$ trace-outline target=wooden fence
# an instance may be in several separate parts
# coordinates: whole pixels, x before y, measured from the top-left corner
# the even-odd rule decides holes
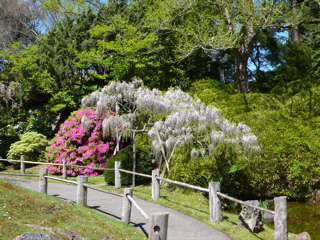
[[[169,215],[168,213],[157,212],[153,213],[149,216],[144,211],[132,197],[133,192],[132,188],[124,188],[124,194],[119,193],[115,191],[107,190],[96,187],[88,184],[88,176],[79,175],[77,182],[59,178],[48,176],[48,170],[41,167],[39,177],[39,191],[47,195],[48,183],[48,179],[57,180],[77,185],[77,204],[82,205],[87,205],[87,190],[88,188],[108,194],[115,195],[123,198],[122,211],[122,221],[128,224],[130,223],[132,203],[136,208],[149,223],[149,235],[148,240],[155,240],[160,239],[167,240],[168,219]]]
[[[0,161],[15,162],[19,162],[20,164],[20,169],[21,173],[1,173],[0,171],[0,174],[7,175],[16,175],[29,176],[33,176],[38,177],[38,175],[36,174],[26,174],[25,171],[25,165],[28,164],[43,165],[47,165],[62,166],[62,175],[63,179],[67,179],[67,167],[80,168],[92,169],[100,171],[104,171],[109,170],[114,171],[114,169],[112,168],[100,168],[83,166],[77,165],[73,165],[67,164],[65,159],[63,159],[63,163],[49,163],[41,162],[25,161],[25,157],[22,155],[19,160],[4,159],[0,159]]]
[[[160,182],[164,181],[181,186],[209,193],[209,199],[210,221],[215,222],[222,221],[222,212],[221,197],[268,213],[274,215],[274,240],[288,240],[287,219],[287,198],[284,196],[274,198],[274,204],[275,208],[274,211],[257,206],[229,196],[220,192],[220,182],[209,182],[208,188],[204,188],[160,177],[159,170],[157,169],[152,171],[152,175],[144,174],[121,169],[121,162],[116,160],[114,169],[100,168],[91,168],[89,169],[104,170],[111,170],[115,171],[115,188],[122,188],[121,179],[121,172],[127,173],[140,176],[147,177],[152,179],[152,199],[156,201],[160,198]],[[91,188],[98,191],[102,191],[109,194],[116,194],[104,189],[97,190],[99,189],[86,183],[88,182],[83,182],[79,183],[75,183],[78,185],[78,192],[80,192],[83,199],[87,199],[83,192],[86,192],[85,188]],[[64,160],[64,164],[46,163],[48,165],[63,165],[63,173],[64,181],[71,183],[73,182],[66,180],[67,175],[66,172],[66,167],[77,167],[90,168],[88,167],[73,165],[68,165]],[[24,163],[37,164],[46,164],[42,163],[25,161],[22,155],[20,160],[12,160],[0,159],[0,161],[13,161],[21,163],[21,175],[24,175]],[[131,189],[126,191],[130,191],[124,195],[130,202],[130,211],[132,202],[142,215],[146,217],[140,210],[141,210],[133,200],[130,193]],[[168,215],[161,213],[157,213],[156,219],[160,218],[159,222],[164,223],[163,228],[167,222]],[[62,179],[47,176],[43,179],[53,179],[62,181]],[[151,234],[151,232],[158,232],[157,228],[153,228],[148,236],[153,235],[157,236],[157,234]],[[87,200],[79,200],[79,204],[85,205]],[[131,215],[126,213],[126,219]],[[80,175],[78,179],[83,179]],[[40,175],[40,183],[41,181],[41,173]],[[167,229],[166,231],[160,231],[167,233]],[[146,218],[151,224],[151,219],[150,221]],[[153,223],[156,220],[152,220]],[[160,239],[166,239],[165,237]]]
[[[148,175],[125,170],[120,168],[121,166],[121,162],[115,162],[115,188],[121,188],[121,172],[123,172],[137,175],[152,178],[152,199],[156,201],[160,198],[160,182],[164,181],[181,186],[209,193],[209,199],[210,221],[213,222],[217,222],[222,221],[222,207],[220,197],[236,202],[240,204],[248,206],[258,210],[266,212],[274,216],[274,240],[288,240],[287,219],[287,198],[284,196],[274,198],[274,203],[275,207],[274,211],[257,206],[240,200],[229,196],[220,192],[220,182],[209,182],[208,188],[204,188],[173,180],[160,177],[160,173],[158,169],[152,171],[152,175]]]

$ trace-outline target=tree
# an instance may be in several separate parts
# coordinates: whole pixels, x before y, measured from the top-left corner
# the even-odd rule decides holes
[[[97,44],[88,51],[81,55],[87,62],[101,67],[107,71],[102,72],[94,71],[89,72],[94,76],[103,79],[107,78],[107,79],[131,81],[135,77],[143,78],[147,81],[154,81],[153,76],[156,77],[156,74],[152,73],[152,69],[158,66],[157,56],[156,54],[161,47],[157,45],[157,36],[153,33],[135,26],[117,14],[109,22],[94,27],[90,32],[92,37],[97,40]]]
[[[74,18],[66,17],[43,36],[39,38],[37,43],[32,45],[24,46],[18,43],[8,45],[8,48],[2,51],[2,54],[6,60],[4,64],[4,70],[10,74],[7,79],[8,83],[1,93],[3,97],[1,102],[4,110],[11,111],[14,104],[15,108],[15,118],[20,117],[19,121],[24,123],[27,131],[37,131],[52,137],[57,130],[55,127],[60,125],[79,104],[82,97],[90,92],[96,90],[99,85],[105,85],[105,82],[99,79],[90,78],[88,73],[89,67],[78,58],[78,53],[89,49],[95,42],[90,36],[88,31],[93,24],[94,26],[97,16],[92,11],[88,11]]]
[[[39,38],[41,22],[44,17],[44,13],[38,4],[34,1],[3,0],[0,3],[0,51],[11,49],[6,53],[15,54],[16,48],[8,45],[18,41],[20,44],[13,45],[19,48],[22,48],[35,42]],[[0,104],[7,107],[12,105],[15,101],[14,96],[17,92],[17,84],[13,80],[16,75],[7,70],[8,60],[3,52],[0,52]]]
[[[0,49],[6,48],[8,43],[13,43],[14,41],[18,41],[23,44],[29,44],[35,41],[39,37],[40,33],[40,23],[44,13],[38,4],[34,1],[2,0],[0,3]]]
[[[223,118],[220,113],[215,107],[207,106],[200,101],[192,98],[187,94],[179,90],[170,90],[163,94],[159,91],[155,89],[151,90],[139,86],[137,81],[130,84],[122,82],[113,82],[109,85],[104,87],[101,92],[95,92],[82,99],[82,107],[96,106],[98,115],[102,116],[108,110],[116,111],[118,114],[104,119],[102,124],[104,133],[109,135],[119,142],[122,136],[129,138],[131,131],[142,125],[142,128],[148,130],[148,134],[153,150],[157,156],[159,167],[162,171],[162,175],[170,171],[170,164],[176,153],[177,149],[184,149],[184,152],[189,152],[194,159],[201,161],[201,158],[208,155],[213,157],[227,151],[228,148],[236,149],[234,154],[240,156],[259,151],[259,148],[256,136],[251,133],[251,129],[244,124],[234,124]]]
[[[302,9],[305,10],[305,5],[301,4],[297,10],[293,13],[290,5],[287,1],[251,1],[243,0],[231,1],[227,0],[219,1],[194,0],[178,1],[160,1],[162,0],[151,3],[149,8],[150,16],[149,22],[153,21],[153,25],[161,29],[169,29],[175,32],[179,38],[176,49],[181,58],[188,56],[199,48],[208,53],[218,50],[231,49],[235,60],[235,79],[238,84],[238,93],[249,93],[247,63],[260,31],[264,29],[287,26],[297,26],[306,15],[304,14],[299,14]]]

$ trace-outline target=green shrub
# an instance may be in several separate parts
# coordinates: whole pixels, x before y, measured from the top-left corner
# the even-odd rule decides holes
[[[12,144],[11,145],[9,150],[7,156],[8,159],[19,160],[21,155],[25,155],[25,160],[37,162],[43,162],[44,160],[44,154],[45,148],[49,145],[49,141],[47,140],[46,136],[43,135],[35,132],[28,132],[20,136],[20,141],[18,141]],[[20,167],[20,163],[15,163],[13,164],[14,168],[18,168]]]
[[[107,161],[107,168],[114,168],[114,161],[121,161],[121,168],[127,170],[132,171],[133,163],[133,148],[131,144],[118,152]],[[147,174],[151,174],[153,168],[151,160],[151,153],[147,150],[142,147],[138,146],[136,153],[137,153],[136,158],[137,159],[136,172],[141,173]],[[110,185],[114,185],[114,171],[105,171],[104,176],[106,183]],[[121,173],[122,185],[128,185],[132,184],[132,174]],[[136,176],[136,184],[147,184],[151,182],[150,178],[140,176]]]
[[[0,171],[4,170],[5,168],[5,166],[3,162],[1,160],[0,165]]]
[[[314,191],[320,188],[320,154],[318,150],[320,145],[319,116],[319,87],[309,87],[301,81],[296,81],[286,85],[281,91],[277,87],[278,93],[263,94],[259,93],[239,94],[228,91],[228,87],[209,79],[196,82],[190,90],[193,96],[198,96],[201,101],[205,99],[207,104],[212,104],[220,109],[223,115],[234,122],[241,122],[249,126],[257,137],[261,150],[260,154],[241,160],[239,168],[233,162],[228,175],[226,169],[218,170],[222,177],[223,187],[231,195],[243,192],[248,198],[252,193],[255,198],[269,198],[285,194],[290,199],[307,200],[311,198]],[[199,169],[196,173],[206,176],[213,171],[206,171],[207,167],[193,166],[191,167]],[[224,161],[230,161],[232,156],[228,156]],[[179,173],[172,165],[173,173]],[[189,177],[180,174],[184,179]],[[235,180],[235,184],[230,183]],[[250,192],[251,188],[255,192]]]
[[[19,135],[17,131],[16,131],[14,127],[8,124],[7,126],[1,127],[0,128],[0,154],[1,158],[5,158],[10,148],[11,144],[20,140]],[[3,162],[4,165],[8,164],[6,163],[8,162]]]

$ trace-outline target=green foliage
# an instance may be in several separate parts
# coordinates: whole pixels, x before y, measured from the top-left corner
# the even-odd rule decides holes
[[[11,145],[19,140],[19,134],[15,129],[14,127],[9,124],[4,126],[1,123],[0,134],[0,156],[4,158],[7,154]],[[3,120],[5,119],[0,119]]]
[[[287,25],[296,26],[308,18],[306,11],[305,4],[300,4],[293,12],[290,4],[284,1],[257,3],[255,1],[239,0],[232,4],[227,0],[223,0],[212,3],[212,1],[202,0],[191,1],[187,0],[182,4],[177,0],[173,0],[169,3],[165,1],[154,1],[149,5],[148,13],[150,25],[172,32],[178,36],[173,44],[176,58],[182,59],[191,55],[198,49],[202,49],[208,54],[214,55],[215,52],[228,49],[232,50],[235,63],[235,69],[234,80],[238,82],[239,93],[249,93],[247,65],[255,43],[261,30],[280,28]]]
[[[51,137],[55,134],[51,126],[59,126],[69,115],[72,111],[76,109],[81,97],[96,89],[105,83],[88,77],[87,71],[89,67],[82,63],[81,59],[77,58],[79,52],[89,49],[96,42],[90,36],[88,31],[94,23],[97,17],[92,11],[88,11],[76,17],[67,17],[53,26],[45,35],[39,38],[36,44],[25,46],[17,43],[10,45],[1,52],[3,57],[6,61],[4,65],[4,69],[11,74],[10,85],[11,101],[15,108],[10,112],[17,121],[24,123],[28,131],[36,131]],[[7,104],[7,108],[11,106]]]
[[[96,46],[92,47],[89,51],[84,52],[79,56],[89,64],[94,64],[109,70],[103,72],[91,71],[88,73],[97,78],[104,79],[106,78],[118,80],[132,80],[133,77],[143,77],[145,82],[151,84],[151,79],[153,82],[156,75],[151,70],[159,65],[157,60],[156,62],[156,52],[162,48],[157,43],[157,35],[153,32],[149,32],[144,29],[142,29],[120,15],[115,15],[107,22],[102,25],[98,25],[92,28],[90,32],[92,38],[97,39]]]
[[[102,0],[40,0],[40,2],[42,6],[45,10],[49,10],[50,12],[59,13],[62,15],[67,16],[73,16],[78,15],[91,8],[99,8],[102,4]]]
[[[312,191],[319,188],[319,180],[320,174],[318,170],[320,165],[320,155],[318,149],[320,145],[320,132],[315,129],[319,129],[318,102],[318,87],[306,88],[302,88],[295,85],[296,92],[292,92],[285,96],[280,101],[277,99],[278,95],[272,94],[262,94],[252,93],[244,95],[235,94],[227,90],[227,86],[222,85],[209,80],[203,80],[194,84],[191,93],[200,98],[212,103],[220,109],[230,119],[236,122],[243,122],[252,128],[254,134],[258,137],[261,150],[261,154],[237,161],[240,167],[236,167],[234,163],[230,165],[229,173],[235,177],[229,176],[228,181],[232,180],[236,182],[244,181],[247,185],[245,191],[247,196],[251,195],[262,198],[282,195],[286,195],[291,199],[308,199],[312,197]],[[226,188],[227,191],[234,191],[240,193],[241,189],[235,189],[236,184],[232,186],[228,185],[232,188]],[[293,82],[286,86],[295,84]],[[292,91],[288,87],[287,91]],[[233,169],[238,171],[233,173]],[[229,156],[226,160],[230,160]]]
[[[133,163],[133,148],[131,144],[118,152],[112,157],[107,161],[107,168],[114,168],[114,161],[121,161],[121,168],[127,170],[132,171]],[[151,160],[151,152],[146,149],[146,147],[139,147],[138,145],[136,155],[137,163],[136,168],[136,172],[143,173],[151,175],[151,172],[153,168]],[[114,185],[114,171],[104,171],[104,175],[106,183],[110,185]],[[121,173],[122,185],[130,185],[132,182],[132,174]],[[150,178],[146,178],[141,176],[136,176],[136,184],[143,184],[150,183]]]
[[[3,162],[0,162],[0,171],[4,170],[5,168],[5,166]],[[0,155],[0,157],[1,157],[1,156]]]
[[[25,160],[39,162],[44,161],[44,153],[45,149],[49,144],[49,142],[45,136],[41,134],[34,132],[28,132],[20,136],[20,141],[18,141],[12,144],[8,153],[7,156],[8,159],[19,160],[21,155],[25,155]],[[14,164],[15,169],[20,164]]]
[[[306,80],[308,76],[310,76],[312,61],[312,49],[306,44],[292,41],[288,41],[288,43],[283,46],[283,52],[280,58],[283,63],[272,71],[275,73],[275,81],[289,82],[297,80],[302,79]]]

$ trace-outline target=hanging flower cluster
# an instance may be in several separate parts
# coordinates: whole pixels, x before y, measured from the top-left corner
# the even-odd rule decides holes
[[[97,113],[100,114],[104,112],[108,109],[113,110],[119,105],[122,109],[122,114],[118,116],[112,116],[104,121],[103,128],[104,132],[109,134],[119,140],[121,131],[128,133],[133,127],[133,122],[137,119],[148,119],[148,125],[153,125],[148,130],[148,135],[155,153],[164,159],[167,171],[177,148],[184,146],[189,150],[192,158],[200,157],[206,154],[213,155],[218,144],[226,147],[233,146],[238,150],[239,154],[243,154],[247,152],[256,152],[260,150],[257,137],[252,133],[250,128],[244,124],[240,123],[239,124],[231,123],[226,119],[222,117],[218,109],[212,106],[207,106],[199,100],[194,99],[186,93],[180,90],[169,90],[164,94],[157,90],[152,90],[138,86],[135,81],[131,84],[122,82],[114,82],[103,88],[102,92],[95,92],[83,99],[81,104],[85,107],[92,106],[97,106]],[[113,129],[117,129],[116,133]]]
[[[63,124],[58,132],[47,152],[47,162],[52,163],[63,163],[63,159],[66,159],[67,164],[91,167],[105,168],[106,164],[106,159],[110,158],[112,155],[114,147],[114,142],[109,139],[106,135],[103,135],[102,124],[103,119],[107,119],[111,114],[106,112],[99,118],[96,113],[96,108],[92,107],[80,110],[72,114]],[[67,175],[75,176],[79,174],[83,174],[89,176],[94,176],[98,174],[95,170],[91,169],[75,168],[71,168],[67,170]],[[50,165],[49,164],[48,169],[50,174],[62,173],[62,167]]]

